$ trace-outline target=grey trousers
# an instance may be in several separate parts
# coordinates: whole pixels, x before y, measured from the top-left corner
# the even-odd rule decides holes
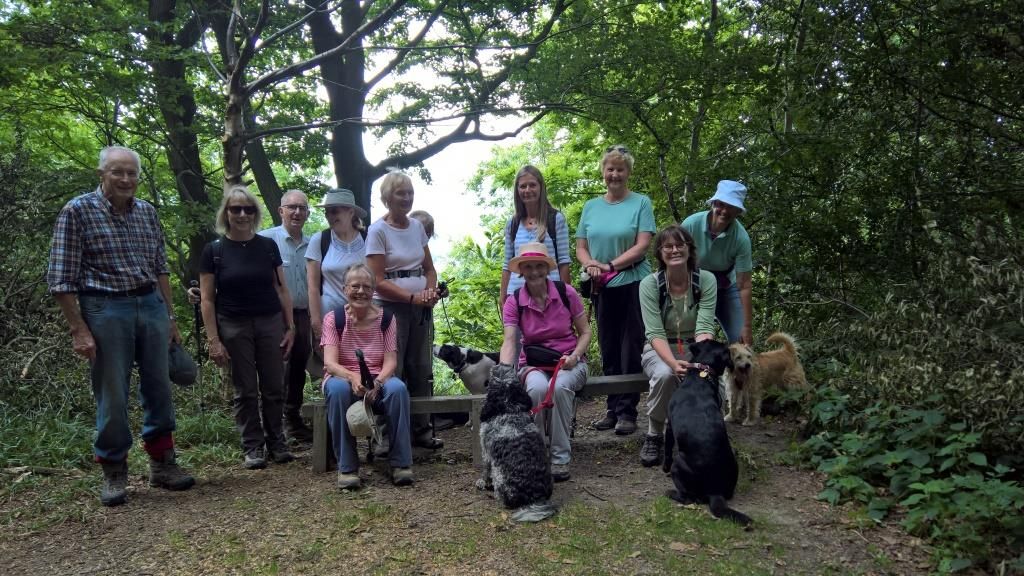
[[[649,342],[644,347],[641,359],[644,374],[648,376],[650,385],[647,403],[647,412],[649,419],[661,423],[665,423],[669,403],[672,395],[676,388],[679,380],[672,369],[660,358]],[[673,349],[674,356],[681,360],[689,360],[689,351],[684,349],[683,354]]]
[[[245,318],[231,318],[218,314],[217,320],[220,338],[231,358],[232,380],[235,391],[234,402],[234,416],[240,433],[243,453],[265,445],[271,449],[282,449],[286,446],[282,430],[283,399],[283,358],[280,343],[283,337],[284,327],[281,312],[270,315]]]
[[[397,352],[398,360],[395,376],[406,383],[410,398],[433,396],[432,365],[433,325],[432,310],[406,303],[382,301],[380,305],[393,313],[397,331]],[[428,414],[419,414],[411,416],[411,425],[413,438],[430,433],[430,420]]]

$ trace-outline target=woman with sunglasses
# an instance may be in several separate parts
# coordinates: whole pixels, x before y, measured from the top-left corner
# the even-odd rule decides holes
[[[635,159],[623,145],[608,147],[599,165],[606,188],[606,193],[585,203],[576,234],[576,257],[592,280],[592,297],[595,301],[598,340],[605,376],[641,372],[641,356],[644,343],[644,329],[638,297],[639,282],[651,273],[646,254],[656,228],[651,200],[646,196],[629,190],[628,181]],[[635,432],[639,394],[617,394],[608,396],[606,416],[591,424],[597,430],[615,429],[617,435],[626,435]]]
[[[406,382],[411,397],[427,397],[432,395],[432,363],[433,327],[432,308],[438,301],[437,278],[428,244],[428,238],[423,226],[417,219],[410,217],[414,196],[412,181],[408,175],[398,171],[392,171],[383,178],[380,187],[380,197],[388,212],[369,227],[367,238],[366,263],[374,273],[376,286],[375,299],[394,315],[398,330],[396,376]],[[434,437],[428,415],[420,414],[412,418],[412,445],[439,450],[444,444],[441,439]]]
[[[717,297],[715,275],[702,269],[696,276],[697,266],[696,250],[693,238],[683,227],[672,225],[660,231],[655,239],[655,254],[660,270],[640,281],[639,298],[645,329],[646,344],[643,350],[642,361],[643,370],[650,380],[650,389],[647,401],[649,428],[641,448],[640,459],[643,466],[649,467],[662,462],[663,441],[668,405],[679,379],[690,366],[688,346],[691,342],[712,339],[715,329],[715,309]]]
[[[365,242],[361,232],[363,228],[362,219],[366,217],[366,211],[355,203],[354,194],[346,189],[332,189],[318,206],[324,208],[329,229],[314,234],[309,243],[305,256],[307,260],[307,285],[314,342],[320,343],[323,319],[331,310],[336,310],[349,302],[344,289],[344,275],[351,266],[365,262]],[[325,254],[320,253],[325,244],[323,237],[326,233],[330,236]],[[321,350],[319,360],[323,358]]]
[[[241,437],[245,469],[258,469],[266,467],[268,457],[276,463],[285,463],[295,459],[287,447],[282,428],[283,396],[283,360],[289,356],[295,331],[291,299],[285,283],[280,252],[275,240],[256,234],[261,220],[261,211],[255,197],[243,186],[235,185],[226,190],[216,217],[216,229],[223,236],[204,247],[200,265],[200,282],[202,314],[209,343],[209,357],[219,366],[230,366],[235,393],[234,414]]]

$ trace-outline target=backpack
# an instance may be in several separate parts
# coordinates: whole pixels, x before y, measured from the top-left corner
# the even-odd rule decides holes
[[[219,276],[223,247],[221,240],[223,238],[216,238],[212,244],[213,268],[213,272],[215,279],[215,288],[219,288]],[[265,239],[274,242],[273,240],[256,234],[253,239]],[[268,254],[272,263],[273,261],[273,250],[268,249]],[[275,269],[274,277],[275,283],[279,283],[280,280]]]
[[[570,311],[570,330],[572,326],[572,317],[569,300],[567,294],[565,283],[559,280],[560,281],[553,281],[555,285],[561,300],[566,309]],[[519,303],[519,296],[522,286],[513,292],[513,296],[517,305],[517,310],[518,320],[521,326],[521,320],[523,312],[524,306]]]
[[[548,215],[545,232],[547,236],[551,237],[554,248],[554,258],[557,267],[559,257],[557,240],[553,235],[556,224],[556,216],[558,210],[550,209]],[[510,219],[509,228],[509,241],[514,244],[520,221],[514,216]]]
[[[700,271],[699,267],[695,267],[691,272],[691,288],[692,302],[690,309],[698,305],[702,296],[702,291],[700,285]],[[668,299],[667,284],[664,270],[659,270],[656,275],[659,294],[659,310],[664,310],[665,303]]]
[[[335,319],[335,326],[339,342],[340,343],[346,323],[346,316],[344,306],[334,309]],[[393,312],[392,312],[382,307],[382,315],[380,327],[382,335],[387,332],[393,318]]]
[[[322,231],[320,237],[320,249],[321,257],[320,264],[322,268],[323,261],[326,257],[331,245],[331,241],[332,235],[330,227]],[[323,288],[324,278],[321,270],[321,273],[319,291],[322,296],[323,293]],[[358,231],[365,241],[367,235],[367,231],[365,228]]]

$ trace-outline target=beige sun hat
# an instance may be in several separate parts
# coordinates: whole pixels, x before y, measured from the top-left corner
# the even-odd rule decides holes
[[[519,267],[521,263],[533,261],[538,262],[544,262],[548,264],[549,268],[553,269],[557,268],[556,262],[549,256],[547,246],[543,243],[533,242],[523,244],[519,249],[517,256],[511,259],[509,263],[509,270],[517,274],[521,273]]]
[[[333,206],[345,206],[353,208],[360,218],[364,218],[368,215],[365,210],[356,204],[353,192],[347,189],[338,188],[329,190],[320,204],[317,204],[317,207],[325,208]]]
[[[375,416],[372,408],[369,402],[364,398],[353,401],[346,413],[346,418],[350,433],[356,438],[369,437],[379,445],[382,444],[382,435],[380,429],[377,425]]]

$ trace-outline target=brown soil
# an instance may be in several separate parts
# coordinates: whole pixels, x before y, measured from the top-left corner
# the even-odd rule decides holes
[[[447,553],[435,540],[449,534],[454,540],[443,545],[457,547],[467,533],[482,540],[502,537],[501,515],[497,503],[472,487],[476,476],[470,457],[471,430],[462,427],[441,433],[448,446],[437,453],[417,452],[415,488],[392,488],[379,468],[368,466],[361,471],[367,486],[356,494],[341,494],[334,488],[334,474],[312,475],[307,452],[292,464],[255,472],[235,468],[206,471],[194,489],[178,494],[148,487],[143,477],[133,477],[127,505],[107,510],[91,500],[76,504],[87,509],[84,522],[70,521],[39,532],[14,523],[0,540],[0,571],[4,574],[87,574],[252,573],[252,564],[233,557],[241,548],[250,558],[263,554],[261,572],[290,574],[351,573],[453,573],[452,563],[432,564],[433,555]],[[729,425],[732,437],[748,464],[732,506],[754,517],[770,546],[782,551],[775,573],[920,574],[929,570],[927,549],[893,525],[867,526],[851,509],[832,507],[814,499],[823,486],[820,474],[778,463],[795,433],[793,422],[768,421],[756,428]],[[637,456],[642,431],[627,438],[588,429],[584,425],[600,413],[603,401],[581,404],[571,481],[556,485],[555,502],[643,511],[672,484],[660,470],[641,468]],[[457,559],[458,573],[517,574],[526,571],[516,555],[500,554],[483,545]],[[342,564],[321,551],[335,538],[352,540]],[[413,558],[416,568],[389,569],[369,559],[382,557]],[[380,503],[401,511],[401,521],[373,521]],[[7,511],[28,504],[14,500],[0,504]]]

